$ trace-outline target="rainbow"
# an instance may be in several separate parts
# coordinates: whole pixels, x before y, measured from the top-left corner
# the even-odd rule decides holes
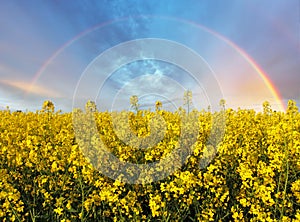
[[[241,48],[233,42],[224,36],[219,33],[212,30],[200,24],[192,22],[193,21],[188,21],[176,18],[176,20],[182,21],[183,22],[187,22],[204,30],[210,33],[216,37],[220,39],[230,46],[243,57],[258,74],[268,88],[271,93],[274,97],[276,101],[280,106],[281,111],[285,111],[285,107],[282,101],[282,98],[279,91],[276,88],[272,81],[267,74],[256,62],[256,61]]]
[[[183,23],[187,23],[202,29],[218,38],[223,41],[231,47],[249,63],[252,67],[258,74],[274,97],[276,101],[279,105],[281,110],[279,111],[285,111],[285,107],[282,100],[280,93],[276,88],[272,81],[267,74],[256,62],[256,61],[241,48],[233,42],[224,36],[219,33],[212,30],[200,24],[190,21],[182,19],[172,17],[162,16],[142,15],[144,16],[135,16],[138,17],[151,17],[167,19],[172,20],[179,21]],[[100,28],[117,22],[124,21],[128,19],[128,17],[126,17],[116,20],[111,20],[104,23],[98,24],[90,28],[79,33],[79,34],[68,41],[63,45],[49,57],[35,74],[26,93],[29,93],[31,89],[46,69],[49,64],[67,47],[82,37],[95,30]]]
[[[50,63],[66,48],[76,41],[77,40],[89,33],[92,32],[92,31],[102,27],[113,23],[114,21],[111,20],[104,23],[98,24],[88,29],[81,32],[77,35],[68,41],[64,44],[57,50],[48,58],[34,75],[34,76],[31,82],[31,86],[29,87],[33,87],[33,86],[37,81]],[[30,91],[30,90],[31,89],[27,90]]]

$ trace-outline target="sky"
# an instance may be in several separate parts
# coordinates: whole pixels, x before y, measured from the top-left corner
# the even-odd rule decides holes
[[[220,99],[225,99],[228,107],[261,109],[263,101],[269,101],[274,109],[282,110],[290,98],[300,104],[300,1],[265,0],[223,1],[219,0],[205,1],[198,0],[160,1],[101,0],[97,1],[72,0],[60,1],[40,1],[36,0],[20,1],[2,1],[0,9],[0,109],[4,109],[8,106],[13,110],[36,110],[41,108],[43,101],[48,100],[53,101],[57,110],[69,111],[77,107],[82,108],[87,100],[95,101],[99,110],[117,110],[130,108],[129,98],[133,95],[138,95],[141,108],[154,108],[155,100],[161,100],[165,109],[175,109],[184,105],[183,95],[186,90],[191,90],[193,94],[193,106],[199,109],[210,107],[216,108]]]

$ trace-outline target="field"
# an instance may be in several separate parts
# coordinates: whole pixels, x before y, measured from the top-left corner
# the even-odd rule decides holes
[[[134,112],[97,112],[89,105],[86,111],[76,110],[71,113],[56,112],[52,103],[48,102],[38,112],[21,112],[6,110],[0,111],[0,221],[7,221],[300,221],[300,114],[294,101],[289,101],[286,112],[277,112],[272,110],[268,103],[263,104],[263,111],[223,109],[219,112],[195,111],[188,112],[183,109],[173,112],[161,110],[159,105],[155,111],[138,110]],[[160,169],[148,170],[153,168],[126,168],[126,162],[148,166],[163,159],[169,160],[163,164],[159,165]],[[109,150],[120,160],[117,164],[104,152]],[[177,149],[182,149],[170,158],[171,152]],[[133,133],[127,133],[128,124]],[[116,130],[113,119],[120,127]],[[164,127],[161,131],[160,122],[164,122]],[[97,137],[94,130],[93,124],[97,130]],[[134,173],[131,169],[138,169]]]

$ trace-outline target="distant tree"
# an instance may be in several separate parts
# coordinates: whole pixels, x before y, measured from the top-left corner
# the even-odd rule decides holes
[[[189,115],[190,109],[190,108],[192,105],[192,91],[190,90],[188,90],[184,92],[184,105],[188,106],[187,107],[187,111]]]

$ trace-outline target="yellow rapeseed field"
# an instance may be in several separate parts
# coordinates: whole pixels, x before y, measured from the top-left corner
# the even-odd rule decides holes
[[[53,103],[46,101],[41,110],[34,112],[13,112],[9,110],[0,111],[0,221],[188,221],[300,221],[300,114],[294,101],[289,101],[286,113],[273,111],[267,102],[263,105],[264,111],[223,109],[215,113],[194,110],[189,113],[182,109],[172,112],[161,109],[162,104],[157,102],[155,111],[142,110],[117,112],[104,112],[75,110],[71,113],[55,112]],[[100,165],[104,162],[93,160],[94,148],[100,138],[103,145],[121,161],[139,164],[148,164],[165,158],[174,150],[181,146],[188,146],[189,142],[181,143],[181,121],[188,116],[192,116],[197,124],[197,136],[186,159],[175,171],[161,180],[149,182],[137,177],[137,183],[126,183],[121,179],[123,175],[116,175],[116,180],[96,170],[100,167],[112,172],[120,166],[112,164]],[[90,125],[87,121],[75,130],[81,131],[81,138],[76,138],[73,119],[74,115],[92,115],[97,127],[99,138],[89,134]],[[147,137],[155,128],[158,133],[161,126],[159,119],[151,121],[158,114],[164,121],[162,138]],[[211,130],[214,120],[222,121],[221,116],[225,117],[224,133]],[[128,133],[121,126],[118,131],[114,128],[113,119],[121,125],[129,124],[133,134]],[[134,135],[138,138],[149,138],[144,140],[125,140]],[[92,148],[86,147],[80,144],[90,144]],[[137,172],[126,172],[132,176]],[[221,136],[221,140],[216,139]]]

